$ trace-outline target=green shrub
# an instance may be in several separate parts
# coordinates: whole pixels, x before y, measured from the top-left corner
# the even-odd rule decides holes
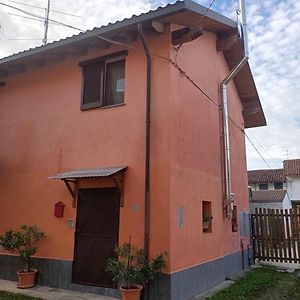
[[[161,253],[152,259],[148,260],[146,251],[143,249],[139,249],[129,242],[119,246],[115,248],[116,258],[110,258],[108,261],[106,270],[112,274],[113,280],[120,283],[125,285],[127,289],[130,289],[134,283],[145,284],[155,279],[158,274],[164,269],[166,265],[165,258],[167,254],[166,252]]]
[[[44,233],[40,231],[36,225],[32,225],[30,226],[26,225],[22,225],[20,231],[14,231],[10,229],[6,231],[3,235],[0,235],[0,245],[3,249],[8,251],[11,253],[19,255],[22,259],[24,263],[24,268],[27,273],[30,269],[30,260],[31,256],[35,254],[38,250],[37,245],[40,240],[44,237]]]

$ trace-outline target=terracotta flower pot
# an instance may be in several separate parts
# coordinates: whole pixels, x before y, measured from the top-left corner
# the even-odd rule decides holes
[[[19,282],[18,283],[18,288],[24,289],[33,287],[35,284],[35,282],[37,271],[36,269],[31,269],[30,272],[26,272],[23,270],[18,271],[17,273]]]
[[[127,289],[124,285],[123,288],[121,285],[120,289],[122,296],[122,300],[140,300],[142,288],[144,288],[140,285],[135,284],[134,286],[133,284],[131,289]]]

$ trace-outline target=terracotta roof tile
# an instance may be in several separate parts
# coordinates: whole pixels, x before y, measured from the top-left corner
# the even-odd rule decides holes
[[[284,173],[285,176],[294,175],[300,175],[300,159],[290,159],[292,160],[287,160],[283,161]]]
[[[285,181],[285,177],[284,174],[283,169],[263,169],[259,170],[254,170],[248,171],[248,182],[249,184],[254,183],[264,183],[281,182]]]
[[[278,203],[282,202],[287,192],[286,190],[261,190],[257,191],[252,191],[252,197],[250,198],[250,202],[254,202],[273,203],[275,202]]]

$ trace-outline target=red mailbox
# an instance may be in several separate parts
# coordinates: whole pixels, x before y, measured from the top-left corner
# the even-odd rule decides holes
[[[58,201],[60,202],[55,203],[54,208],[54,215],[55,217],[59,217],[59,218],[63,217],[64,213],[64,209],[65,205],[62,201]]]

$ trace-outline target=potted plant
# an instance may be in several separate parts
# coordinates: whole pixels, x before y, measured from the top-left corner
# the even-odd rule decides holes
[[[17,271],[19,281],[18,288],[29,288],[35,285],[35,281],[37,270],[30,267],[30,262],[31,256],[37,252],[37,245],[40,240],[44,237],[44,233],[40,231],[36,225],[29,226],[27,225],[22,225],[20,231],[7,230],[3,235],[0,235],[0,245],[3,249],[15,254],[19,255],[22,259],[24,263],[24,269]]]
[[[129,241],[129,243],[125,243],[115,248],[116,257],[108,260],[107,266],[106,270],[112,274],[113,280],[120,283],[120,289],[122,297],[122,300],[139,300],[143,286],[155,278],[165,267],[165,258],[166,254],[165,252],[158,255],[155,258],[148,260],[145,249],[139,249],[136,247]]]
[[[214,218],[211,215],[206,212],[203,215],[203,229],[205,230],[209,229],[209,228],[211,221]]]

